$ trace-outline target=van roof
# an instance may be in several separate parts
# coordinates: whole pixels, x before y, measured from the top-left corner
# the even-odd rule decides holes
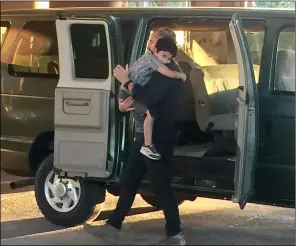
[[[95,16],[106,12],[113,15],[131,15],[135,16],[144,15],[158,16],[161,15],[178,15],[176,16],[185,15],[191,15],[203,13],[207,12],[207,15],[212,12],[216,14],[228,14],[237,12],[246,15],[257,17],[257,15],[261,16],[270,17],[274,17],[295,18],[295,10],[293,9],[260,8],[228,7],[192,7],[188,8],[182,7],[175,8],[168,7],[146,8],[124,8],[102,7],[71,7],[67,8],[60,8],[38,9],[27,9],[1,10],[1,16],[25,16],[29,15],[48,16],[57,16],[70,14],[73,15],[91,15]]]

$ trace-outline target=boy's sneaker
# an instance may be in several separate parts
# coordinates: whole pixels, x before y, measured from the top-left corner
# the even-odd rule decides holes
[[[119,234],[119,230],[112,226],[107,223],[103,224],[105,225],[99,226],[89,224],[85,224],[83,227],[83,230],[87,233],[93,236],[101,239],[105,241],[104,242],[111,244],[116,244],[118,240]]]
[[[152,145],[146,145],[148,146],[143,145],[140,151],[142,154],[149,158],[153,160],[157,160],[161,159],[161,155],[157,152],[156,148]]]
[[[186,245],[186,242],[182,232],[178,234],[177,235],[168,237],[165,239],[161,241],[154,245]]]

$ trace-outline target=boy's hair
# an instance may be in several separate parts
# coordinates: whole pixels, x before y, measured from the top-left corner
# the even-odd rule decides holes
[[[157,42],[155,46],[155,47],[157,51],[158,52],[162,51],[169,52],[174,58],[177,54],[177,50],[178,50],[176,43],[173,39],[165,37],[164,38],[160,38]]]
[[[174,31],[170,28],[166,27],[160,27],[153,31],[153,34],[157,36],[158,38],[162,38],[169,37],[175,41],[176,41],[176,35]]]

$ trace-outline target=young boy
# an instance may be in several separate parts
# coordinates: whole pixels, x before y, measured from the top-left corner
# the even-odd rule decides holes
[[[168,68],[165,64],[169,64],[176,55],[177,53],[177,45],[172,39],[168,38],[162,38],[157,41],[154,49],[148,51],[139,59],[134,63],[129,72],[129,76],[132,81],[136,84],[143,86],[145,89],[145,86],[149,81],[153,72],[157,71],[166,76],[171,78],[182,79],[184,82],[186,79],[186,75],[182,73],[173,71]],[[136,101],[146,106],[148,110],[147,109],[146,117],[144,123],[144,144],[141,149],[141,153],[151,159],[156,160],[160,159],[161,155],[157,151],[154,146],[152,142],[152,133],[154,120],[158,117],[157,109],[157,105],[150,105],[146,99],[141,100],[142,98],[137,97]],[[130,96],[126,87],[129,84],[127,83],[121,87],[125,88],[125,93],[118,96],[122,98]],[[146,98],[153,97],[153,95],[146,95]]]

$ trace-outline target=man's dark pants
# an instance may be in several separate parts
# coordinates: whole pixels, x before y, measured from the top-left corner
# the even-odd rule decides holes
[[[165,82],[175,83],[171,87],[170,92],[163,97],[158,104],[158,110],[160,117],[154,122],[153,137],[153,141],[158,151],[162,156],[161,160],[155,161],[144,157],[140,152],[144,139],[143,134],[137,134],[132,147],[129,160],[125,169],[123,178],[122,180],[120,197],[116,208],[108,220],[107,223],[119,229],[120,229],[125,216],[129,211],[135,198],[136,194],[145,174],[148,172],[153,190],[163,210],[166,221],[166,230],[169,237],[177,234],[181,231],[180,226],[180,220],[178,206],[176,202],[172,191],[170,187],[170,170],[174,147],[175,131],[174,113],[178,92],[180,88],[180,81],[170,79],[165,77],[158,73],[155,73],[151,79],[160,83]],[[157,84],[151,83],[149,88],[153,91],[157,90]]]

